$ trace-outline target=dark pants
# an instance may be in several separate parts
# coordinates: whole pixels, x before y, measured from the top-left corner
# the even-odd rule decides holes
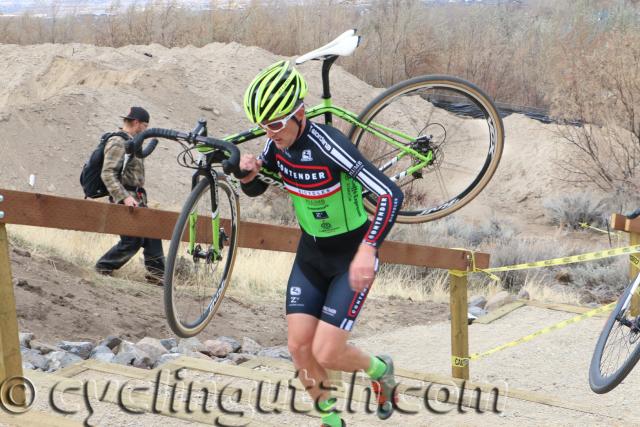
[[[134,256],[142,246],[145,265],[149,273],[158,276],[163,276],[164,272],[164,255],[161,240],[157,239],[144,238],[125,236],[120,236],[120,241],[101,257],[96,264],[96,269],[102,272],[109,272],[120,268]]]

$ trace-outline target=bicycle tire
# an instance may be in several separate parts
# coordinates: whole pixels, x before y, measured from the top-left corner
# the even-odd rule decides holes
[[[592,390],[596,393],[601,394],[609,392],[623,381],[635,366],[640,358],[640,331],[637,327],[638,323],[638,316],[626,319],[630,307],[631,291],[637,292],[640,275],[630,283],[622,294],[615,307],[604,326],[595,347],[589,370],[589,383]],[[609,353],[605,351],[608,343],[626,344],[627,340],[633,347],[630,352],[627,348],[626,357],[615,370],[609,374],[603,372],[603,361]],[[629,332],[628,338],[609,340],[616,337],[618,331]],[[620,322],[623,318],[630,321],[636,327],[630,327]],[[622,352],[618,349],[615,354],[619,356]]]
[[[180,337],[187,338],[197,335],[209,324],[219,307],[229,286],[237,248],[239,201],[235,191],[229,182],[222,178],[201,179],[195,186],[187,199],[179,216],[173,232],[165,268],[164,303],[167,320],[173,332]],[[211,250],[211,214],[213,210],[213,201],[205,199],[211,196],[211,182],[216,182],[218,198],[218,211],[227,222],[227,226],[221,227],[228,238],[220,250],[222,259],[201,260],[189,255],[190,259],[184,256],[187,252],[188,243],[183,241],[183,235],[188,239],[189,233],[189,220],[191,212],[199,212],[203,214],[197,216],[198,241],[203,242],[202,235],[208,236],[209,249],[203,253]],[[191,312],[195,312],[195,320],[186,319]],[[215,274],[219,266],[223,267],[219,275]]]
[[[405,200],[396,221],[403,223],[417,223],[430,221],[449,215],[469,203],[484,189],[494,175],[500,160],[504,145],[504,126],[496,106],[484,92],[473,84],[459,78],[435,75],[428,75],[414,78],[398,83],[381,93],[365,107],[358,117],[359,121],[368,125],[373,122],[404,133],[412,137],[413,141],[405,144],[417,150],[426,150],[429,143],[435,154],[434,161],[417,172],[403,176],[398,182],[405,193]],[[347,136],[371,162],[378,167],[386,161],[383,156],[376,160],[377,152],[390,146],[360,127],[353,124]],[[445,158],[466,157],[471,150],[484,150],[486,144],[486,153],[477,159],[469,158],[469,163],[478,170],[468,172],[468,184],[464,182],[467,178],[462,176],[467,165],[445,164]],[[411,158],[407,157],[402,165],[402,160],[384,172],[388,176],[406,169]],[[462,136],[472,135],[471,129],[477,128],[477,140],[483,144],[480,148],[476,142],[464,147]],[[422,174],[435,173],[439,181],[440,189],[422,179]],[[363,202],[369,212],[375,211],[376,199],[369,195]],[[452,189],[453,194],[448,195],[449,190],[443,186],[446,180],[455,181],[459,189]],[[431,142],[418,142],[428,136],[427,130],[441,135],[431,135]],[[465,118],[480,114],[480,120]],[[475,126],[486,120],[487,127]],[[449,113],[454,108],[465,113]]]

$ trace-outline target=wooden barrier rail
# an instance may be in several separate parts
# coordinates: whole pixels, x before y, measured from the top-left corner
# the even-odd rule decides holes
[[[633,219],[629,219],[625,216],[620,214],[612,214],[611,219],[611,227],[613,230],[622,231],[629,233],[629,245],[636,245],[640,244],[640,217]],[[631,310],[631,314],[637,316],[640,312],[640,295],[636,294],[632,296]],[[640,271],[640,266],[635,265],[634,263],[630,263],[629,272],[629,277],[632,281]],[[635,257],[640,257],[640,253],[635,253]]]
[[[0,195],[5,199],[0,204],[0,226],[4,233],[5,224],[25,225],[70,230],[154,238],[169,240],[179,213],[147,208],[134,208],[109,203],[0,189]],[[489,255],[485,253],[472,253],[464,250],[448,249],[390,241],[385,241],[380,250],[380,258],[382,262],[461,271],[469,270],[473,257],[477,268],[489,268]],[[0,370],[0,384],[11,373],[22,372],[20,359],[19,347],[11,343],[17,340],[17,325],[7,243],[0,242],[7,250],[6,258],[0,257],[0,269],[9,273],[0,277],[0,292],[3,307],[12,306],[13,313],[2,311],[0,315],[0,332],[2,333],[0,367],[10,365],[4,371]],[[296,228],[242,221],[239,225],[239,247],[290,252],[295,252],[301,231]],[[462,358],[468,357],[467,301],[467,278],[450,276],[452,354]],[[469,367],[452,367],[453,377],[469,379]],[[198,230],[198,236],[211,236],[210,232],[205,228]]]

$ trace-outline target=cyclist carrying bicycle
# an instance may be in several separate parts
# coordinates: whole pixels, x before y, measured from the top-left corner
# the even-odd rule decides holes
[[[243,192],[253,197],[265,192],[268,185],[256,178],[261,167],[280,175],[293,203],[302,234],[287,287],[286,306],[288,329],[288,346],[301,381],[322,413],[322,426],[337,427],[346,425],[336,411],[337,400],[331,397],[327,388],[327,369],[349,372],[365,371],[372,380],[374,392],[378,395],[378,417],[386,420],[392,413],[396,387],[391,356],[370,356],[346,341],[374,280],[378,264],[377,251],[392,227],[403,200],[403,193],[393,182],[362,156],[346,137],[333,127],[307,121],[303,101],[308,87],[301,74],[286,61],[279,61],[260,72],[250,84],[244,96],[244,108],[249,119],[264,129],[269,138],[259,158],[247,153],[241,157],[240,168],[251,172],[240,181]],[[377,206],[372,222],[368,218],[362,202],[362,187],[377,196]]]

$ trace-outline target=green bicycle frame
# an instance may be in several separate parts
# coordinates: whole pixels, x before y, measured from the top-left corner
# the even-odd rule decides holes
[[[214,258],[218,256],[220,252],[220,219],[219,210],[216,205],[216,210],[211,213],[212,239],[212,247]],[[191,212],[189,215],[189,243],[188,252],[191,256],[194,254],[196,243],[198,212]],[[214,187],[215,197],[217,197],[217,191]]]
[[[374,122],[366,124],[357,119],[357,115],[352,112],[337,106],[333,105],[331,99],[324,99],[322,104],[314,106],[306,110],[306,118],[311,119],[323,115],[334,115],[342,119],[348,123],[358,127],[398,149],[401,153],[380,167],[380,170],[384,171],[403,157],[409,155],[420,161],[406,170],[396,174],[390,179],[395,180],[416,172],[429,165],[433,160],[433,153],[429,152],[425,154],[417,151],[411,148],[407,145],[416,139],[402,132],[390,128]],[[226,136],[223,139],[236,145],[259,137],[265,135],[265,131],[257,126],[249,130],[241,133]],[[202,147],[198,150],[206,154],[211,149],[207,147]],[[262,173],[268,172],[263,169]]]

